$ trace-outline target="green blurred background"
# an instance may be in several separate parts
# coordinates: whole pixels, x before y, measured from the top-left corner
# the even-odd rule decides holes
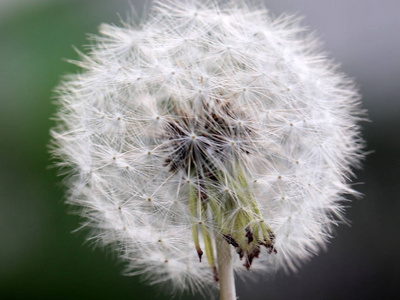
[[[87,44],[86,33],[96,33],[100,22],[119,23],[118,12],[125,19],[131,6],[140,12],[150,1],[106,0],[0,0],[0,299],[171,299],[162,289],[141,283],[140,278],[122,276],[123,266],[111,251],[96,249],[84,243],[85,233],[70,233],[79,226],[79,218],[68,213],[68,208],[63,202],[63,189],[50,160],[47,148],[55,107],[52,103],[53,89],[65,73],[78,71],[76,67],[62,60],[79,58],[72,47]],[[333,56],[343,63],[343,69],[360,83],[364,101],[372,122],[365,124],[364,135],[368,142],[368,150],[375,150],[368,157],[363,170],[358,172],[357,182],[365,182],[357,188],[366,195],[363,200],[354,200],[346,215],[352,222],[352,227],[340,226],[327,251],[314,258],[296,274],[260,278],[258,282],[238,283],[239,299],[385,299],[400,295],[398,286],[400,265],[399,246],[400,191],[399,187],[400,167],[399,121],[400,117],[399,87],[400,79],[400,44],[398,37],[400,30],[400,1],[324,1],[270,1],[265,1],[275,14],[285,11],[296,12],[306,16],[306,23],[322,36]],[[182,295],[180,299],[195,299],[189,295]]]

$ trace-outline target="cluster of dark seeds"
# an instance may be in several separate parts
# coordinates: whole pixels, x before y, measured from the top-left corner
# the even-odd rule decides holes
[[[229,101],[216,100],[213,108],[207,103],[203,103],[202,107],[204,112],[200,115],[194,115],[175,108],[172,109],[171,117],[167,122],[165,131],[162,133],[161,138],[171,154],[164,162],[165,166],[168,166],[171,172],[179,170],[183,170],[187,171],[191,168],[201,168],[203,174],[208,174],[207,178],[212,179],[212,174],[215,169],[214,159],[223,162],[232,159],[239,154],[250,154],[250,145],[249,141],[253,134],[254,130],[251,126],[239,120],[245,119],[245,114],[233,108]],[[235,143],[236,152],[227,151],[227,144]],[[195,143],[190,142],[190,138],[195,138],[197,139]],[[193,132],[195,133],[195,137],[189,135]]]

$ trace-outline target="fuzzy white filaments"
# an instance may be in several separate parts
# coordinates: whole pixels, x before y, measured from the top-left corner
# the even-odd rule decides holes
[[[67,173],[68,203],[80,208],[85,227],[90,228],[90,238],[101,245],[114,247],[128,264],[127,274],[141,275],[151,283],[166,283],[175,290],[206,291],[218,285],[223,267],[219,263],[228,257],[235,274],[243,276],[279,270],[296,270],[300,263],[319,251],[331,237],[332,227],[343,221],[343,195],[355,193],[346,181],[352,174],[350,167],[357,166],[362,155],[362,144],[357,123],[360,119],[359,96],[352,81],[337,71],[337,67],[319,51],[319,44],[300,27],[297,19],[289,17],[272,18],[265,9],[255,9],[244,4],[217,4],[211,1],[203,4],[191,1],[175,4],[171,1],[158,1],[147,21],[138,26],[127,24],[122,26],[102,25],[87,54],[77,64],[83,68],[81,73],[67,77],[57,89],[59,108],[56,127],[53,131],[53,152],[63,170]]]

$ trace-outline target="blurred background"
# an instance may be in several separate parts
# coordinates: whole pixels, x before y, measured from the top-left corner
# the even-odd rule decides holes
[[[150,1],[106,0],[0,0],[0,299],[171,299],[160,288],[147,286],[136,277],[121,276],[124,267],[110,251],[94,248],[84,243],[84,233],[70,233],[79,226],[79,218],[68,213],[68,209],[63,202],[63,189],[55,169],[49,168],[51,164],[47,149],[55,107],[52,103],[53,89],[64,74],[77,71],[76,67],[67,63],[64,59],[78,59],[72,47],[86,45],[86,33],[97,33],[98,25],[103,22],[119,24],[118,12],[124,20],[132,6],[140,12]],[[377,0],[306,0],[300,1],[278,0],[263,0],[274,15],[287,12],[305,16],[304,24],[315,30],[325,43],[325,47],[335,60],[342,63],[342,70],[356,80],[363,96],[363,107],[368,109],[371,122],[362,124],[370,153],[362,170],[357,171],[357,189],[365,195],[362,200],[355,200],[350,204],[346,215],[352,224],[339,227],[327,250],[315,257],[295,274],[261,278],[256,282],[237,282],[239,299],[393,299],[400,296],[400,183],[400,0]],[[198,299],[190,295],[182,295],[180,299]]]

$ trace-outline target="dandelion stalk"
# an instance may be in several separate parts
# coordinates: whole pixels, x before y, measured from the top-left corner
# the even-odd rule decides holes
[[[221,300],[236,300],[236,293],[234,276],[232,258],[231,250],[230,245],[226,243],[225,239],[218,235],[217,242],[217,255],[219,275],[220,297]]]

